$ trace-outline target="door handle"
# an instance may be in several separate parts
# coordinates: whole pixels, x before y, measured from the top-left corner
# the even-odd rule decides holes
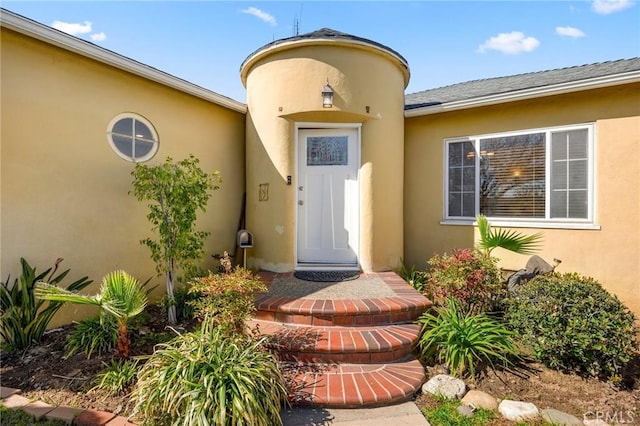
[[[304,190],[303,189],[303,186],[299,186],[298,189],[300,191]]]
[[[299,200],[298,203],[298,205],[302,206],[303,204],[304,206],[304,201],[303,200]]]

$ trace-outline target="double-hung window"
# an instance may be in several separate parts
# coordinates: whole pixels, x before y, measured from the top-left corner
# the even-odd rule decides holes
[[[479,214],[507,223],[547,222],[588,224],[593,222],[593,124],[580,125],[451,139],[445,140],[445,162],[446,168],[445,209],[446,221],[473,220]]]

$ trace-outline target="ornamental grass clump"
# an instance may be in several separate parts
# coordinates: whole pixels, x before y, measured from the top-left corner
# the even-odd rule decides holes
[[[104,391],[109,395],[119,395],[128,394],[130,389],[133,387],[137,380],[138,366],[138,361],[134,360],[112,360],[109,364],[103,363],[106,368],[96,376],[96,385],[90,390],[100,390]]]
[[[141,416],[146,424],[161,425],[228,425],[267,426],[282,424],[280,413],[288,395],[285,383],[274,356],[264,349],[262,340],[239,334],[230,335],[217,328],[209,318],[205,318],[199,331],[184,334],[165,344],[159,344],[138,375],[138,382],[133,394],[135,404],[134,415]]]
[[[66,351],[64,358],[69,358],[78,352],[82,352],[86,355],[88,360],[94,353],[100,355],[111,352],[117,347],[118,339],[118,326],[116,321],[112,317],[96,316],[81,321],[75,322],[75,327],[68,336],[65,347]]]
[[[525,283],[507,300],[506,306],[505,319],[519,335],[522,342],[531,349],[534,355],[547,366],[555,369],[608,379],[621,380],[620,374],[624,367],[638,351],[638,330],[635,324],[635,316],[617,297],[609,293],[593,278],[581,276],[575,273],[554,273],[547,275],[540,275]]]
[[[498,366],[504,368],[514,366],[513,362],[519,355],[519,351],[513,338],[514,334],[501,323],[484,314],[471,314],[461,311],[454,299],[448,298],[447,305],[437,308],[436,314],[427,312],[417,320],[422,327],[418,344],[421,356],[425,362],[435,362],[445,365],[453,375],[461,377],[470,376],[473,380],[476,376],[476,372],[488,367],[495,369]]]

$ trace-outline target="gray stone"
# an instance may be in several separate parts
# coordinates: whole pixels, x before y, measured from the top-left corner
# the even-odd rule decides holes
[[[461,400],[462,404],[475,408],[481,408],[489,410],[496,410],[498,407],[498,403],[496,398],[489,394],[485,392],[477,390],[469,390]]]
[[[550,273],[554,270],[554,267],[552,266],[539,256],[535,255],[528,260],[525,268],[518,271],[511,275],[507,280],[507,287],[510,292],[512,292],[520,286],[523,282],[531,279],[538,275]]]
[[[502,416],[508,420],[515,421],[521,421],[535,418],[539,416],[539,410],[534,404],[520,401],[504,400],[499,403],[498,409]]]
[[[466,388],[465,383],[461,380],[451,376],[440,374],[433,377],[421,387],[423,392],[442,396],[451,399],[460,399],[465,394]]]
[[[471,407],[467,405],[461,405],[457,407],[457,412],[463,416],[468,417],[472,417],[474,413],[474,409]]]
[[[543,409],[541,414],[543,419],[547,422],[559,426],[579,426],[584,425],[582,421],[576,417],[572,415],[552,408]]]

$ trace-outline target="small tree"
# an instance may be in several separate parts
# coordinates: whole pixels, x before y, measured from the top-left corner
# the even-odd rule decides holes
[[[204,253],[204,241],[209,232],[195,230],[198,209],[204,211],[213,190],[217,190],[221,181],[219,172],[207,173],[200,168],[198,159],[191,155],[187,159],[174,163],[171,157],[167,157],[165,163],[157,166],[137,164],[132,172],[133,179],[133,194],[139,201],[150,200],[148,219],[152,225],[152,230],[157,233],[158,240],[147,238],[140,242],[150,248],[152,260],[156,263],[156,269],[159,275],[165,273],[167,296],[172,302],[177,269],[188,270],[195,266],[195,261],[201,259]],[[168,322],[173,325],[177,322],[175,305],[170,304],[168,311]]]
[[[130,346],[128,324],[130,319],[141,313],[147,305],[147,298],[144,290],[136,278],[122,270],[118,270],[106,275],[103,279],[99,294],[91,296],[78,294],[45,282],[37,282],[35,289],[35,294],[38,298],[55,302],[68,302],[72,303],[98,306],[101,311],[101,323],[104,324],[105,314],[115,317],[118,325],[118,353],[125,358],[129,358]]]

